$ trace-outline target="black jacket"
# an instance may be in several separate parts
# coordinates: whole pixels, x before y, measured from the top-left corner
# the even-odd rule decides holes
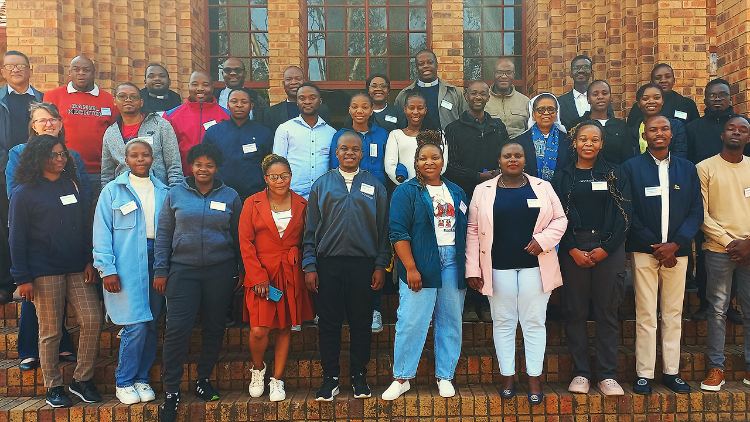
[[[567,130],[573,127],[572,122],[580,118],[577,110],[573,94],[573,90],[572,90],[557,98],[560,105],[560,110],[559,110],[561,122],[566,129]],[[610,104],[607,111],[608,115],[614,116],[614,112],[611,104]]]
[[[675,118],[669,118],[671,124],[672,136],[669,147],[669,151],[674,155],[683,158],[688,158],[688,145],[685,125],[683,120]],[[635,122],[635,126],[630,127],[631,137],[636,153],[640,156],[640,126],[643,120],[641,119]]]
[[[465,111],[460,115],[459,119],[447,125],[445,131],[445,137],[449,153],[449,160],[444,177],[462,188],[470,200],[476,186],[479,182],[479,174],[486,170],[493,170],[499,168],[500,149],[509,142],[509,136],[505,125],[500,119],[494,119],[486,112],[484,113],[485,125],[482,131],[478,122],[469,112]],[[536,162],[533,162],[534,174],[529,171],[529,163],[527,159],[526,172],[535,176]],[[530,153],[524,148],[525,154]],[[531,145],[531,152],[535,151]]]
[[[180,95],[176,92],[171,90],[168,91],[164,98],[153,97],[149,95],[147,88],[142,88],[140,92],[141,97],[144,101],[143,106],[144,109],[155,112],[162,112],[170,110],[181,105],[182,103]]]
[[[406,116],[402,108],[392,104],[387,104],[384,110],[378,113],[373,112],[369,120],[369,122],[374,124],[384,129],[389,133],[396,129],[402,129],[407,127],[407,121]],[[351,128],[353,122],[351,116],[347,115],[345,122],[343,127]]]
[[[536,151],[533,140],[531,127],[516,137],[511,140],[520,144],[524,149],[526,160],[525,173],[536,177],[540,177],[539,170],[537,166],[536,155]],[[570,139],[566,133],[560,133],[558,139],[558,156],[555,171],[563,169],[566,166],[574,159],[575,153]]]
[[[618,119],[608,113],[608,119],[604,127],[605,137],[605,143],[602,148],[601,153],[605,161],[615,164],[622,164],[629,159],[637,155],[638,151],[637,146],[633,141],[630,128],[624,120]],[[590,120],[590,110],[581,117],[571,123],[572,127],[586,120]]]
[[[264,120],[264,113],[268,108],[268,104],[265,99],[261,96],[254,90],[249,88],[244,87],[241,89],[248,93],[253,103],[253,121],[263,124]],[[214,96],[217,102],[221,93],[225,88],[222,87],[214,89]]]
[[[729,119],[740,115],[734,113],[733,107],[730,106],[727,110],[714,112],[707,110],[704,116],[689,123],[686,128],[687,134],[688,158],[694,165],[721,152],[723,148],[723,142],[720,137],[723,130],[724,126]],[[744,148],[744,155],[750,156],[750,143]]]
[[[672,91],[664,96],[664,102],[661,114],[670,118],[679,118],[685,124],[697,119],[700,117],[696,103],[691,99],[683,96],[676,92]],[[641,110],[636,101],[629,113],[627,119],[628,125],[633,126],[639,124],[638,122],[644,118]],[[687,118],[684,119],[675,115],[676,110],[687,114]]]
[[[271,130],[274,135],[279,125],[289,120],[288,115],[286,101],[283,101],[279,103],[267,108],[264,113],[262,122]],[[330,123],[330,111],[326,104],[322,104],[319,109],[319,116],[325,121]]]
[[[615,196],[611,194],[606,207],[604,222],[601,232],[601,243],[600,247],[610,254],[617,250],[624,242],[630,225],[629,217],[632,213],[631,189],[628,178],[619,166],[610,164],[599,158],[594,165],[592,174],[596,180],[607,181],[611,193],[614,189]],[[570,201],[573,186],[575,169],[575,163],[571,163],[565,168],[555,172],[552,182],[553,187],[561,201],[568,220],[568,228],[562,238],[560,244],[561,253],[567,253],[578,246],[575,239],[575,231],[582,226],[581,219],[577,211],[575,204]]]

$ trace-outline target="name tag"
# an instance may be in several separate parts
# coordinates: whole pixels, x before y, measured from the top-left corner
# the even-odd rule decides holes
[[[598,181],[591,182],[592,184],[592,191],[604,191],[608,190],[607,182],[602,181],[596,182]]]
[[[111,116],[111,109],[106,107],[102,107],[101,110],[101,115],[104,116]]]
[[[541,208],[541,200],[537,198],[528,198],[527,200],[527,204],[529,208]]]
[[[214,120],[212,120],[203,124],[204,130],[208,130],[211,127],[217,124],[218,123]]]
[[[466,204],[462,201],[460,201],[459,209],[460,209],[463,214],[466,214],[467,212],[467,208]]]
[[[153,136],[143,136],[139,138],[145,141],[151,145],[153,145]]]
[[[62,205],[68,205],[73,204],[79,202],[74,194],[70,194],[70,195],[61,196],[60,198]]]
[[[662,192],[662,190],[660,186],[655,186],[657,187],[646,187],[645,190],[645,196],[648,197],[657,196],[661,196]]]
[[[221,211],[226,211],[226,204],[221,202],[215,201],[211,201],[210,204],[210,209]]]
[[[248,153],[256,152],[257,151],[257,147],[256,143],[252,143],[250,144],[246,144],[242,145],[243,153],[247,154]]]
[[[370,144],[370,157],[378,157],[378,145],[376,144]]]
[[[745,188],[744,191],[744,195],[746,198],[750,197],[750,188]]]
[[[322,156],[326,156],[330,155],[330,147],[326,147],[321,149],[320,154]]]
[[[449,110],[452,110],[453,106],[453,104],[445,100],[442,100],[440,106]]]
[[[391,123],[397,123],[397,118],[393,116],[387,115],[385,115],[384,120]]]
[[[135,201],[130,201],[120,207],[120,210],[124,216],[128,214],[136,209],[137,209],[137,205]]]
[[[368,195],[373,196],[375,192],[375,190],[374,186],[368,184],[362,183],[360,188],[361,192]]]
[[[684,120],[687,120],[688,116],[688,114],[687,113],[682,111],[676,110],[674,113],[674,117]]]

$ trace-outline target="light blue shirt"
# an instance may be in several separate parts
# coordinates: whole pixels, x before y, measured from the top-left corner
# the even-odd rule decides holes
[[[314,127],[310,127],[300,115],[280,125],[276,131],[274,140],[273,153],[284,157],[289,161],[292,172],[291,189],[296,193],[308,199],[312,185],[318,178],[329,170],[329,155],[335,152],[331,150],[331,143],[336,130],[331,127],[320,117]]]

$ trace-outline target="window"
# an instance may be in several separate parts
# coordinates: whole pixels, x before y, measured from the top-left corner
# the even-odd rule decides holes
[[[372,73],[385,73],[393,81],[408,81],[416,78],[412,57],[419,51],[426,48],[429,43],[427,31],[429,15],[427,0],[305,0],[307,5],[307,49],[309,76],[311,81],[364,81]]]
[[[524,73],[523,60],[523,12],[520,0],[464,0],[464,33],[463,37],[464,55],[464,79],[492,81],[495,61],[502,56],[515,60],[516,79],[521,80]]]
[[[222,64],[228,57],[237,57],[243,61],[247,70],[247,76],[246,80],[250,85],[267,86],[269,81],[268,58],[269,53],[268,44],[268,17],[267,0],[208,0],[208,44],[210,67],[210,72],[216,81],[223,81]]]

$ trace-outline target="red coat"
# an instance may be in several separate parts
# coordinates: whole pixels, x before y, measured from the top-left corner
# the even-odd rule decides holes
[[[279,237],[278,231],[272,215],[267,193],[263,190],[251,196],[246,200],[240,217],[239,228],[239,240],[246,273],[244,281],[245,290],[245,320],[250,322],[253,327],[260,326],[272,328],[281,328],[299,325],[304,321],[314,319],[314,315],[312,296],[305,286],[304,275],[301,265],[302,257],[302,242],[304,230],[307,200],[292,191],[292,217],[284,233],[283,238]],[[252,286],[269,280],[272,286],[282,290],[283,296],[278,303],[258,297],[252,290]]]

